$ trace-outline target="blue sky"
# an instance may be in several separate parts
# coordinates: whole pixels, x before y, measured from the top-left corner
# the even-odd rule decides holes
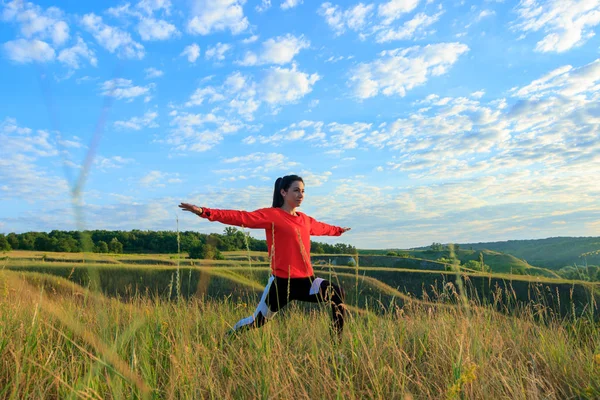
[[[600,135],[600,71],[599,48],[600,1],[559,0],[481,1],[392,0],[380,2],[276,0],[159,0],[86,2],[72,1],[0,1],[0,232],[49,231],[54,229],[175,230],[192,230],[222,233],[224,226],[181,213],[176,205],[183,200],[207,207],[250,210],[270,206],[274,179],[291,172],[305,177],[306,199],[301,210],[324,222],[354,228],[341,238],[316,238],[331,243],[342,241],[363,248],[411,247],[438,242],[472,242],[564,236],[595,236],[600,234]],[[88,153],[93,156],[80,199],[83,219],[76,223],[71,193]]]

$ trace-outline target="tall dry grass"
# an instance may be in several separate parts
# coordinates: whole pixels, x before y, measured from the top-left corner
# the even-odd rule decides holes
[[[429,303],[409,302],[384,313],[350,312],[343,339],[339,346],[329,339],[330,310],[312,306],[308,311],[293,305],[260,330],[246,332],[236,338],[223,339],[230,326],[253,311],[255,296],[244,302],[218,302],[202,298],[173,302],[139,296],[129,303],[123,303],[86,290],[63,279],[1,271],[0,276],[0,398],[291,398],[468,398],[555,399],[600,397],[600,328],[588,319],[549,319],[541,323],[531,308],[516,316],[499,314],[486,307],[437,307],[433,298]],[[440,297],[457,295],[452,293],[440,293]]]

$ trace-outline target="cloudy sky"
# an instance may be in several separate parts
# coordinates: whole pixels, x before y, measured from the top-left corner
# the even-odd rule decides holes
[[[12,1],[0,0],[0,232],[49,231],[54,229],[175,230],[191,230],[222,233],[224,226],[181,213],[176,204],[185,201],[216,208],[253,209],[270,206],[274,179],[291,172],[305,177],[306,199],[301,210],[324,222],[354,228],[341,238],[315,238],[328,243],[345,242],[361,248],[410,247],[439,242],[467,242],[600,235],[600,38],[600,0],[448,0],[397,0],[378,2],[286,0],[256,0]],[[76,220],[71,193],[79,181],[83,216]]]

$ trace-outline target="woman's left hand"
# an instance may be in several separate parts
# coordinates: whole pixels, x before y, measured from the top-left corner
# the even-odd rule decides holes
[[[348,227],[343,227],[342,229],[342,233],[344,233],[352,229]]]

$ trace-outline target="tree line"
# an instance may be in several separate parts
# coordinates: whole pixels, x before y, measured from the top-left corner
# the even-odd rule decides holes
[[[183,252],[198,254],[208,251],[212,256],[196,257],[192,258],[218,258],[218,252],[242,250],[260,251],[267,252],[266,240],[257,239],[234,227],[226,227],[223,234],[212,233],[206,234],[191,231],[179,232],[179,241],[177,232],[171,231],[144,231],[140,230],[124,231],[95,230],[83,231],[64,231],[54,230],[50,232],[35,232],[0,234],[0,251],[21,250],[31,250],[51,252],[74,252],[91,251],[99,253],[148,253],[163,254]],[[356,254],[358,250],[353,246],[341,243],[330,244],[311,241],[311,252],[315,254]]]

